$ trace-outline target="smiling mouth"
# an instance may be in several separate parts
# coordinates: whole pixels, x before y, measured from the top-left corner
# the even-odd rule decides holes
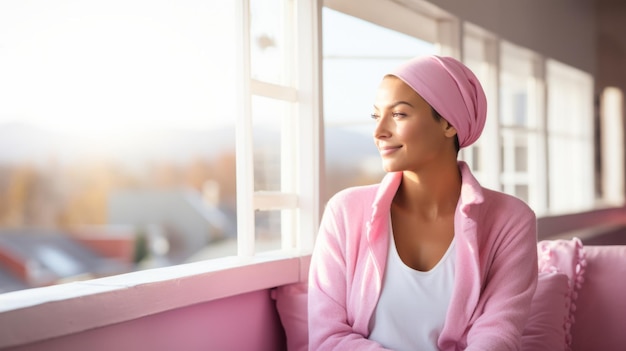
[[[379,149],[381,156],[386,156],[391,154],[400,149],[403,146],[387,146]]]

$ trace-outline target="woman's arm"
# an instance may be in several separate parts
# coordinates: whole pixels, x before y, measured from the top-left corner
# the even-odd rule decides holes
[[[346,226],[342,224],[344,219],[333,211],[333,204],[329,202],[322,219],[320,228],[310,266],[309,277],[308,317],[309,321],[309,351],[328,350],[385,350],[378,343],[368,340],[366,336],[355,332],[349,322],[347,281],[354,281],[347,277],[346,246],[346,235],[359,235],[355,233],[345,233]]]
[[[517,213],[507,221],[507,225],[503,228],[504,234],[502,241],[498,246],[487,272],[486,282],[475,313],[481,314],[474,322],[467,334],[467,346],[466,351],[475,350],[519,350],[521,346],[521,336],[527,320],[532,298],[536,289],[538,273],[537,259],[536,219],[533,212],[529,209]]]

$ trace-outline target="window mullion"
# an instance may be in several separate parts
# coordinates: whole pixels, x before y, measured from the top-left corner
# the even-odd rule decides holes
[[[296,193],[298,184],[297,180],[298,172],[298,152],[301,146],[298,142],[298,109],[292,105],[290,114],[282,117],[282,130],[284,131],[281,136],[281,191],[285,193]],[[290,249],[295,247],[295,237],[297,230],[297,211],[282,211],[281,216],[281,247],[284,249]]]
[[[499,72],[500,72],[499,51],[499,44],[497,40],[493,39],[486,39],[486,50],[485,54],[489,64],[487,83],[492,88],[487,91],[488,110],[487,123],[483,132],[483,140],[484,146],[482,150],[483,154],[481,158],[484,166],[485,185],[494,189],[500,189],[500,174],[503,166],[501,164],[501,150],[499,146],[500,122],[498,114],[500,101],[499,93],[500,89]]]
[[[461,59],[462,49],[461,41],[463,29],[458,19],[452,18],[444,18],[437,21],[438,42],[437,40],[439,55],[450,56]]]
[[[241,69],[237,81],[240,85],[239,93],[243,102],[239,104],[236,125],[236,173],[237,195],[237,234],[238,256],[247,257],[254,255],[255,247],[255,235],[254,204],[253,198],[254,190],[253,140],[252,131],[251,99],[250,30],[250,13],[249,0],[243,0],[238,3],[240,16],[238,16],[240,22],[238,26],[239,30],[240,49],[238,65]]]
[[[547,100],[546,75],[546,63],[544,57],[537,57],[534,61],[534,73],[535,79],[534,86],[536,98],[536,107],[530,111],[535,111],[538,120],[536,125],[538,130],[537,137],[536,150],[535,154],[537,158],[537,170],[534,174],[533,182],[537,182],[534,187],[535,191],[536,205],[535,210],[539,213],[546,212],[549,207],[550,200],[549,193],[549,169],[550,165],[549,154],[549,149],[547,125]]]
[[[296,247],[302,252],[307,253],[312,251],[320,217],[320,184],[322,177],[321,158],[323,154],[323,142],[321,134],[322,125],[321,114],[321,58],[320,41],[321,37],[320,28],[322,5],[322,0],[313,0],[309,1],[297,1],[295,13],[298,25],[296,42],[297,46],[297,70],[298,74],[297,85],[299,98],[298,105],[298,152],[297,183],[299,198],[299,210],[298,225],[296,235]]]
[[[284,19],[284,27],[296,29],[286,31],[284,40],[286,46],[285,55],[287,55],[285,61],[289,64],[285,67],[288,79],[288,83],[292,90],[293,99],[289,101],[296,102],[290,106],[290,113],[282,118],[281,153],[281,192],[298,194],[298,180],[299,164],[298,155],[301,145],[298,141],[300,130],[299,126],[300,116],[300,110],[297,104],[299,100],[298,91],[296,85],[298,81],[296,66],[299,61],[297,50],[298,39],[294,33],[298,33],[300,23],[296,20],[295,1],[285,1],[284,6],[286,15]],[[296,236],[298,232],[298,221],[300,210],[297,209],[293,211],[281,211],[281,248],[285,250],[296,248]],[[289,91],[285,91],[284,95],[288,95]],[[296,205],[298,198],[296,194]]]
[[[602,199],[609,204],[621,207],[624,203],[624,152],[623,148],[615,146],[624,143],[623,124],[624,98],[621,89],[614,87],[604,88],[601,97],[601,109],[602,113],[600,126],[602,163],[601,163]]]

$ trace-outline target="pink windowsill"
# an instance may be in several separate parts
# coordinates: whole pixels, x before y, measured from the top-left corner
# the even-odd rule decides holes
[[[260,253],[253,257],[228,257],[162,268],[152,269],[103,278],[0,294],[0,349],[7,347],[25,344],[88,330],[190,305],[306,280],[310,256],[282,251]]]

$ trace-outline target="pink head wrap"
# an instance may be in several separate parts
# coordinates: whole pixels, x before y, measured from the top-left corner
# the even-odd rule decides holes
[[[482,132],[486,120],[487,102],[482,86],[474,74],[463,64],[454,58],[431,55],[433,56],[417,57],[412,59],[399,66],[389,74],[397,77],[403,81],[415,91],[445,119],[456,129],[460,147],[467,147],[476,141]]]

